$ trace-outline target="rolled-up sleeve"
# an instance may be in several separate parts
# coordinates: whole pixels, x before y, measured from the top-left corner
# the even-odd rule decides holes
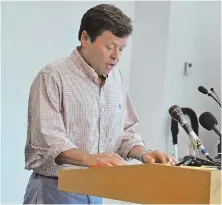
[[[46,69],[46,71],[39,73],[33,82],[30,91],[29,101],[28,116],[28,141],[25,148],[26,166],[27,169],[32,169],[41,166],[46,163],[53,164],[55,163],[55,159],[60,153],[76,147],[66,136],[65,123],[63,119],[62,96],[62,84],[59,78],[60,77],[53,72],[50,72],[50,69]]]
[[[133,108],[132,103],[127,93],[126,96],[126,111],[124,127],[124,133],[122,137],[122,141],[118,152],[120,156],[124,158],[126,160],[128,159],[127,156],[131,149],[136,146],[139,145],[145,146],[145,144],[142,140],[141,136],[139,134],[135,129],[136,126],[139,121],[134,109]]]

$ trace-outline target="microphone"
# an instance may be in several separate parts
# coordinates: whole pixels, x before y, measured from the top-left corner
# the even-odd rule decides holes
[[[199,149],[202,154],[208,159],[211,161],[215,161],[209,156],[209,154],[206,150],[201,141],[189,125],[186,121],[183,116],[183,113],[181,109],[177,105],[173,105],[169,110],[169,113],[174,120],[178,121],[178,122],[182,127],[188,135],[190,138],[192,144],[194,148],[194,150]]]
[[[172,154],[176,159],[178,162],[178,150],[177,146],[178,142],[178,132],[179,134],[178,122],[176,121],[172,118],[171,123],[172,143],[173,141],[173,150]],[[191,127],[196,134],[197,136],[198,134],[199,128],[198,119],[196,114],[191,108],[185,107],[181,109],[185,117],[186,114],[190,119],[191,123]],[[192,155],[196,155],[195,151],[194,151],[192,143],[190,142],[188,147],[189,149],[189,154]]]
[[[172,119],[171,122],[171,131],[172,135],[173,149],[172,155],[174,156],[177,161],[179,160],[178,153],[178,146],[177,148],[178,141],[177,136],[179,131],[178,126],[178,122]]]
[[[207,89],[205,87],[201,86],[198,87],[199,92],[204,93],[202,94],[206,94],[214,99],[219,105],[221,108],[221,103],[211,94],[213,93],[209,93]],[[213,91],[212,90],[212,92],[213,92]]]
[[[216,127],[216,126],[218,123],[215,117],[209,112],[205,112],[201,114],[199,118],[199,121],[202,127],[209,131],[211,130],[215,130],[214,131],[219,137],[219,141],[220,139],[218,146],[217,145],[218,151],[218,156],[215,158],[221,158],[221,133]]]
[[[204,87],[203,86],[199,86],[198,88],[199,92],[203,93],[204,94],[208,94],[208,90]]]
[[[216,127],[216,126],[218,123],[215,117],[209,112],[205,112],[201,114],[199,118],[199,121],[202,127],[210,131],[211,130],[213,129],[218,136],[221,137],[221,133],[220,132]]]

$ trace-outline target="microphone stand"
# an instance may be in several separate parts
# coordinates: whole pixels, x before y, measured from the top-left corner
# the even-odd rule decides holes
[[[205,157],[207,158],[207,160],[203,159],[200,158],[196,156],[195,152],[196,152],[198,148],[199,151],[202,143],[203,142],[197,142],[197,144],[196,145],[194,141],[191,141],[193,145],[194,154],[192,156],[191,154],[184,157],[182,161],[175,165],[178,166],[182,165],[185,166],[196,166],[200,167],[204,165],[207,166],[217,166],[217,169],[221,170],[221,161],[217,160],[213,160],[209,155]]]
[[[215,158],[216,160],[221,161],[222,157],[221,159],[222,152],[221,154],[221,140],[220,138],[220,143],[218,145],[218,154]]]
[[[222,153],[221,152],[221,133],[215,128],[216,129],[212,129],[219,135],[220,139],[219,137],[219,143],[217,147],[218,149],[218,154],[215,158],[216,160],[220,160],[221,162],[221,157]],[[213,92],[211,93],[208,92],[208,94],[207,92],[208,96],[209,96],[213,98],[219,105],[221,107],[222,107],[221,104],[221,102],[219,98],[213,88],[209,89]],[[217,98],[217,99],[211,94],[214,93]]]
[[[213,93],[207,93],[208,95],[209,96],[213,98],[219,105],[221,107],[222,107],[220,102],[211,94]]]
[[[195,166],[200,167],[204,165],[207,166],[216,166],[218,170],[221,170],[221,165],[215,163],[207,160],[202,159],[192,155],[188,155],[184,157],[182,161],[176,164],[176,166],[181,166],[179,165],[188,166]]]
[[[214,130],[219,137],[219,143],[217,147],[218,153],[218,155],[214,158],[219,161],[220,160],[221,162],[221,154],[222,156],[221,149],[221,134],[219,130],[214,126],[213,130]]]
[[[209,89],[213,92],[219,102],[221,103],[221,101],[215,91],[214,88]]]

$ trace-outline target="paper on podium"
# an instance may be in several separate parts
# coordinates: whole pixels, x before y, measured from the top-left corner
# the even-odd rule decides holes
[[[143,204],[213,204],[221,204],[221,171],[208,170],[204,169],[193,169],[182,167],[171,166],[160,164],[143,164],[139,165],[132,165],[98,168],[93,168],[73,170],[61,170],[59,173],[59,180],[58,189],[64,191],[108,198],[118,200]]]

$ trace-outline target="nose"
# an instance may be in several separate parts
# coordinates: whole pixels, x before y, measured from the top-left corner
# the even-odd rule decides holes
[[[111,55],[111,58],[116,61],[118,61],[120,57],[120,52],[118,50],[114,50]]]

